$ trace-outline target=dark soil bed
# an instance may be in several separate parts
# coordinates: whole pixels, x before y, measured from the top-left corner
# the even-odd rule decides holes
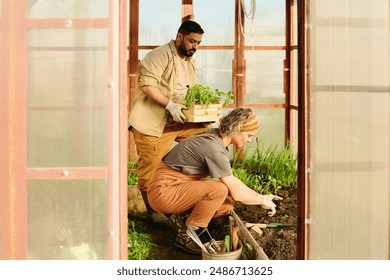
[[[248,222],[253,223],[263,223],[267,224],[272,223],[278,223],[286,225],[291,225],[294,227],[280,228],[268,228],[262,229],[263,233],[260,237],[256,234],[253,235],[255,239],[263,249],[268,258],[272,260],[296,260],[296,249],[297,234],[296,230],[297,222],[297,196],[296,192],[290,193],[287,191],[278,191],[277,195],[281,196],[284,200],[276,202],[277,206],[275,215],[271,217],[267,217],[267,211],[258,206],[249,206],[236,203],[235,208],[236,213],[244,223]]]
[[[277,211],[275,215],[271,217],[267,217],[267,211],[258,206],[248,206],[236,203],[235,208],[235,213],[239,216],[243,223],[249,222],[254,223],[279,223],[287,225],[294,225],[290,228],[269,228],[263,229],[263,234],[259,237],[253,233],[255,239],[263,249],[268,258],[272,260],[292,260],[296,259],[296,242],[297,236],[296,232],[297,218],[297,197],[296,192],[292,193],[285,191],[278,191],[278,195],[284,198],[282,201],[277,201]],[[146,217],[146,214],[129,215],[129,220],[136,220],[144,225],[146,232],[151,235],[153,241],[157,246],[152,249],[152,259],[157,260],[192,260],[201,259],[201,256],[193,255],[187,253],[173,246],[174,235],[168,226],[159,226],[150,222]],[[216,239],[220,238],[219,234],[223,234],[221,230],[220,224],[216,226],[215,223],[211,223],[209,229],[212,234]]]

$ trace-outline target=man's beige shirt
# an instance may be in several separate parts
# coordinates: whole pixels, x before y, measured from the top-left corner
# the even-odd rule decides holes
[[[146,97],[141,88],[144,86],[151,86],[158,87],[161,93],[172,101],[178,83],[180,58],[178,54],[173,39],[169,43],[156,48],[147,54],[143,60],[139,63],[139,74],[137,90],[129,117],[129,125],[133,127],[141,133],[152,136],[160,137],[166,124],[168,113],[166,109],[156,104]],[[195,61],[191,58],[187,59],[188,67],[188,78],[189,86],[196,85]]]

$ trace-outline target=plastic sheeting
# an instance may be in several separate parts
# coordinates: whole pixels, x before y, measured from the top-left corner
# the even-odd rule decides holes
[[[310,225],[309,259],[389,259],[389,246],[390,150],[390,37],[389,29],[390,17],[389,0],[365,1],[329,0],[331,1],[307,1],[309,14],[308,25],[309,43],[310,118],[310,215],[307,221]]]

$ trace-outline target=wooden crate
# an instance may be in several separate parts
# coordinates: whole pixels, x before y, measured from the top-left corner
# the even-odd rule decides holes
[[[190,122],[196,123],[201,122],[214,122],[218,121],[221,117],[222,111],[222,104],[210,104],[207,109],[204,105],[191,105],[189,109],[187,110],[183,110],[184,115],[187,117],[189,123]]]

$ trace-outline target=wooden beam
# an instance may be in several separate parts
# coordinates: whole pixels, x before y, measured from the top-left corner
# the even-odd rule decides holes
[[[246,250],[248,250],[247,244],[253,246],[254,254],[253,259],[258,260],[269,260],[268,256],[265,254],[262,248],[254,238],[252,235],[235,212],[234,209],[231,214],[234,219],[236,224],[239,228],[239,237],[241,242]]]
[[[193,1],[191,0],[182,0],[182,22],[183,22],[187,20],[196,20],[194,19],[193,10]]]

